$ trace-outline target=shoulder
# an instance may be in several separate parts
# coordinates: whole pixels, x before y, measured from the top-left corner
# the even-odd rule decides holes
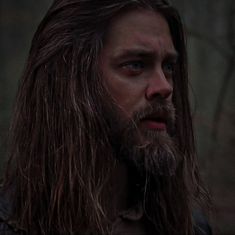
[[[0,187],[0,235],[19,235],[19,234],[12,224],[9,219],[11,212],[11,207],[10,198],[8,194]]]
[[[212,230],[206,218],[202,213],[201,211],[197,210],[196,209],[193,213],[194,226],[195,234],[196,235],[212,235]]]

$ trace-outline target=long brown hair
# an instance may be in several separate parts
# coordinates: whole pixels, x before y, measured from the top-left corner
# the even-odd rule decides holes
[[[116,163],[113,157],[113,152],[109,137],[109,128],[106,121],[103,106],[108,101],[108,96],[98,72],[98,58],[103,45],[104,37],[110,22],[120,11],[139,7],[151,9],[159,12],[167,19],[175,46],[180,55],[179,60],[179,66],[174,84],[174,95],[173,99],[176,110],[176,130],[180,151],[183,156],[183,160],[178,170],[179,186],[184,195],[180,195],[178,210],[169,212],[162,210],[162,222],[167,226],[166,221],[173,220],[172,228],[158,228],[160,233],[171,234],[180,227],[184,234],[192,234],[192,223],[191,216],[193,199],[200,198],[205,195],[200,180],[195,153],[194,141],[188,95],[188,86],[187,63],[184,35],[180,18],[176,10],[163,0],[65,0],[55,0],[51,7],[35,33],[26,67],[20,83],[11,130],[10,158],[6,176],[6,186],[15,185],[13,219],[17,221],[18,226],[31,234],[82,234],[89,232],[96,234],[107,234],[109,230],[109,224],[103,192],[107,186],[109,172]],[[176,219],[179,215],[184,217],[177,222]],[[170,203],[166,197],[165,202]]]

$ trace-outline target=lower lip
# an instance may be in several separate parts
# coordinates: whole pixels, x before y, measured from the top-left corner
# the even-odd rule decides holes
[[[163,122],[158,122],[150,120],[146,120],[142,122],[144,123],[143,124],[146,128],[156,130],[162,131],[166,130],[166,124]]]

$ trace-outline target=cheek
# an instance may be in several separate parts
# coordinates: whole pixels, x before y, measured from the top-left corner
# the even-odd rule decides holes
[[[108,90],[118,106],[125,114],[127,117],[131,117],[133,112],[139,108],[143,105],[144,98],[145,96],[144,89],[143,85],[136,83],[131,82],[121,79],[117,77],[113,77],[112,79],[107,79],[106,85]]]

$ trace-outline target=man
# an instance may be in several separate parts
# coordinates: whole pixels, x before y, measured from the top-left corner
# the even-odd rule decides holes
[[[174,235],[209,234],[210,230],[204,219],[197,221],[193,218],[193,209],[196,201],[203,202],[202,198],[207,195],[201,184],[196,161],[192,126],[188,101],[188,87],[186,57],[184,36],[180,19],[176,10],[163,0],[118,0],[112,1],[78,0],[57,0],[53,4],[35,34],[25,72],[20,85],[12,128],[11,155],[1,195],[1,221],[2,233],[11,234],[107,234],[123,235],[127,234],[140,235],[149,234]]]

